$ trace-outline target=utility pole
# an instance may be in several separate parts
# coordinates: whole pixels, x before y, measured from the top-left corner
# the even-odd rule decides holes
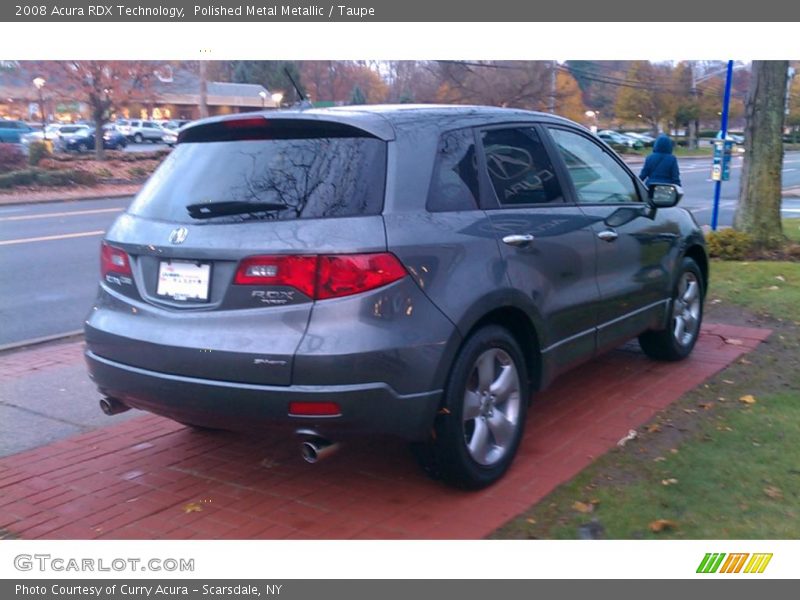
[[[550,89],[548,110],[551,114],[555,114],[556,110],[557,82],[557,60],[552,60],[551,62],[549,75],[550,79]]]
[[[699,116],[698,95],[696,71],[696,61],[689,61],[689,65],[691,76],[691,95],[693,99],[694,107],[694,119],[690,122],[689,141],[689,147],[695,150],[698,146],[699,126]]]
[[[200,103],[199,107],[200,117],[204,118],[208,117],[207,90],[207,62],[204,60],[199,60],[199,67],[200,88],[199,97]]]

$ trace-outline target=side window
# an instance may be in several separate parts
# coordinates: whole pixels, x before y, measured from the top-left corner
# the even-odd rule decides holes
[[[552,164],[542,143],[534,128],[527,127],[522,128],[496,129],[483,132],[482,139],[489,177],[500,204],[505,206],[543,204],[563,202],[563,194]]]
[[[153,128],[155,127],[154,123],[147,121],[146,121],[142,123],[142,126],[146,128]]]
[[[551,128],[550,132],[565,162],[576,191],[578,203],[586,204],[640,202],[637,189],[630,175],[610,156],[598,145],[582,135],[561,129]]]
[[[444,133],[440,140],[426,208],[433,212],[476,210],[478,206],[478,180],[474,136],[471,128]]]

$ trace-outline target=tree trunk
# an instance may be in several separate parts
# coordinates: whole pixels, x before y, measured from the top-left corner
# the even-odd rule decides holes
[[[207,100],[207,62],[202,60],[199,63],[200,93],[199,92],[200,100],[200,104],[199,109],[201,118],[205,118],[209,116]]]
[[[745,131],[745,152],[738,203],[734,220],[734,227],[753,236],[756,245],[762,248],[773,248],[784,243],[781,222],[781,203],[783,148],[782,138],[785,115],[785,108],[788,61],[753,61],[750,86],[745,107],[746,126]]]

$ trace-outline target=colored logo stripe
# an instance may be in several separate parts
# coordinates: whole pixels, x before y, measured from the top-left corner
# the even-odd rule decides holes
[[[744,566],[744,573],[763,573],[770,561],[773,555],[772,553],[756,553],[752,554],[746,553],[706,553],[696,571],[698,573],[741,573]]]

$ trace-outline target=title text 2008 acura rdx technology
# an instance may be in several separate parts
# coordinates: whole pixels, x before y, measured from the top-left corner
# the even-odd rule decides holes
[[[681,192],[672,186],[645,187],[608,147],[581,126],[551,115],[485,107],[379,106],[234,115],[204,120],[182,129],[176,148],[108,232],[102,244],[100,291],[86,323],[87,363],[110,414],[133,406],[200,427],[250,429],[283,423],[309,436],[305,451],[311,461],[328,440],[347,433],[381,433],[419,442],[443,477],[459,485],[478,488],[497,480],[508,468],[520,443],[530,396],[566,370],[637,335],[644,352],[655,359],[678,360],[690,354],[699,332],[709,268],[701,232],[689,212],[675,207]]]

